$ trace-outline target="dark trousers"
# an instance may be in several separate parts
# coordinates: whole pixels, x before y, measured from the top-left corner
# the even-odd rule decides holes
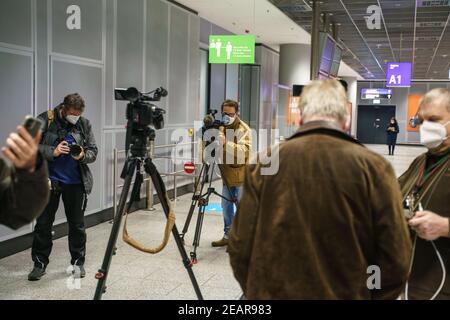
[[[396,146],[394,143],[393,145],[389,145],[389,155],[394,155],[395,147]]]
[[[35,266],[41,267],[45,268],[48,264],[53,244],[52,241],[52,229],[61,196],[62,196],[65,212],[69,228],[69,234],[68,239],[72,265],[83,265],[85,261],[86,245],[86,237],[83,208],[85,200],[84,186],[82,184],[70,185],[59,184],[59,187],[53,187],[49,202],[42,215],[37,220],[33,235],[34,235],[32,249],[32,257]]]

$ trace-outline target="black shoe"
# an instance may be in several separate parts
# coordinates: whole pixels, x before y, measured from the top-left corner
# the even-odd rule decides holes
[[[41,279],[41,277],[45,275],[46,274],[45,269],[46,268],[42,268],[35,266],[31,272],[29,273],[28,278],[29,281],[37,281]]]

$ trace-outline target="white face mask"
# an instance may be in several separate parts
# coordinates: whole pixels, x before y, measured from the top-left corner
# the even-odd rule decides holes
[[[80,116],[71,115],[67,115],[66,118],[67,121],[73,125],[77,125],[76,124],[78,121],[80,117]]]
[[[421,143],[429,149],[434,149],[438,147],[448,138],[447,135],[446,127],[450,122],[448,122],[444,125],[436,122],[424,121],[420,128],[421,139]]]
[[[223,121],[225,125],[229,126],[233,124],[236,118],[237,117],[231,117],[227,115],[224,115],[222,121]]]

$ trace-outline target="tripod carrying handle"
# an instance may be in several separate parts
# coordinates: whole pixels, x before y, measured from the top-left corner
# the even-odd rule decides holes
[[[163,238],[162,242],[159,247],[154,248],[150,248],[146,247],[136,240],[131,237],[128,233],[127,226],[128,212],[126,213],[125,218],[123,230],[123,241],[125,242],[134,248],[145,253],[156,254],[162,251],[166,246],[168,242],[173,228],[175,224],[176,217],[169,199],[167,193],[164,194],[165,199],[169,207],[169,215],[167,220]]]

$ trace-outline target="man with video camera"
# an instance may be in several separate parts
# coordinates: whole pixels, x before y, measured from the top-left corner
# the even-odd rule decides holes
[[[34,238],[32,248],[32,256],[34,267],[27,279],[31,281],[38,281],[45,273],[52,247],[52,227],[61,197],[62,196],[69,229],[69,248],[71,256],[71,265],[78,267],[82,278],[86,275],[83,266],[85,261],[86,245],[86,236],[84,220],[84,213],[87,203],[87,195],[91,193],[93,185],[93,178],[88,165],[96,160],[98,150],[90,122],[85,118],[81,116],[85,108],[85,101],[78,93],[66,95],[62,104],[54,109],[41,114],[39,118],[45,123],[43,136],[39,148],[44,157],[48,161],[49,175],[52,189],[49,203],[42,214],[38,219],[34,232]]]
[[[8,166],[4,160],[0,158],[0,223],[14,229],[17,229],[29,223],[33,220],[40,214],[47,203],[49,194],[47,167],[45,161],[38,151],[38,144],[41,137],[40,133],[34,138],[29,134],[23,126],[19,126],[16,133],[11,133],[6,141],[7,147],[1,148],[5,157],[11,161],[13,167]]]
[[[212,247],[220,247],[228,245],[228,236],[231,225],[237,209],[237,202],[235,203],[232,201],[238,201],[241,197],[244,180],[245,165],[248,162],[251,148],[251,131],[248,125],[241,120],[238,115],[239,109],[239,105],[236,101],[230,100],[225,100],[222,104],[221,108],[224,127],[221,127],[219,138],[220,143],[223,148],[223,161],[220,167],[222,172],[223,186],[223,193],[222,206],[224,221],[224,235],[222,239],[212,242]]]

